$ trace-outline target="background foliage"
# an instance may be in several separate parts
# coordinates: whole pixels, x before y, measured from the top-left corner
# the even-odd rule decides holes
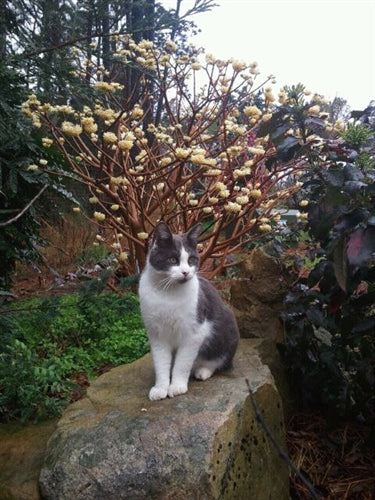
[[[299,279],[296,285],[286,298],[286,310],[283,317],[287,331],[286,343],[280,347],[284,355],[293,386],[305,406],[321,408],[333,421],[343,417],[353,417],[370,420],[374,419],[375,375],[375,185],[375,165],[369,142],[374,133],[361,123],[350,125],[342,134],[342,139],[328,140],[319,158],[314,158],[311,168],[303,177],[305,197],[311,201],[308,208],[308,226],[310,238],[309,258],[315,262],[310,273]]]
[[[0,329],[4,332],[0,349],[0,420],[5,421],[16,419],[26,420],[30,419],[37,420],[58,415],[70,400],[82,391],[77,382],[82,379],[88,386],[88,379],[97,375],[101,369],[131,362],[145,354],[149,349],[145,330],[140,319],[138,298],[132,294],[121,295],[117,293],[99,294],[105,285],[105,281],[92,281],[89,287],[70,295],[36,298],[25,301],[18,301],[8,308],[1,311],[0,318]]]

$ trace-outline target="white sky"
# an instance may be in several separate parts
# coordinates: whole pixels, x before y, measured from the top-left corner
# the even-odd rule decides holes
[[[277,78],[276,88],[301,82],[310,90],[322,94],[331,100],[336,96],[345,98],[352,109],[364,109],[375,96],[375,0],[356,0],[352,1],[338,0],[215,0],[219,5],[210,12],[196,15],[193,19],[202,32],[191,41],[221,59],[233,58],[250,62],[257,61],[262,77],[273,73]],[[192,0],[182,0],[183,8],[191,5]]]

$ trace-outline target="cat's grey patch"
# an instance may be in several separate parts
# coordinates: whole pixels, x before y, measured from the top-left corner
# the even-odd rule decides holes
[[[236,321],[232,312],[223,302],[219,294],[210,282],[200,277],[199,279],[200,285],[197,316],[200,323],[206,319],[213,322],[213,326],[211,334],[203,344],[200,349],[198,358],[210,360],[222,357],[223,361],[222,369],[229,369],[232,365],[232,360],[237,347],[239,337],[239,333]]]

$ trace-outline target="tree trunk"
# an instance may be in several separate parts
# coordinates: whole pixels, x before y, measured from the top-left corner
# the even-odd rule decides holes
[[[0,58],[3,59],[5,58],[7,50],[7,21],[8,13],[7,9],[6,0],[0,0]]]

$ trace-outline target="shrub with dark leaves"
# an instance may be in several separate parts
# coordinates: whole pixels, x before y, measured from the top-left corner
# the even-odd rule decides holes
[[[359,159],[370,134],[362,134],[364,140],[354,145],[344,140],[327,140],[319,162],[315,160],[310,170],[304,177],[304,189],[309,200],[308,217],[310,235],[316,243],[315,254],[317,263],[308,276],[300,280],[286,298],[286,307],[282,316],[287,332],[286,343],[281,348],[292,383],[304,405],[310,407],[321,407],[331,418],[348,417],[368,419],[374,416],[375,390],[375,181],[375,164],[372,155],[367,152],[369,160],[365,167]],[[362,135],[359,129],[356,137]]]

